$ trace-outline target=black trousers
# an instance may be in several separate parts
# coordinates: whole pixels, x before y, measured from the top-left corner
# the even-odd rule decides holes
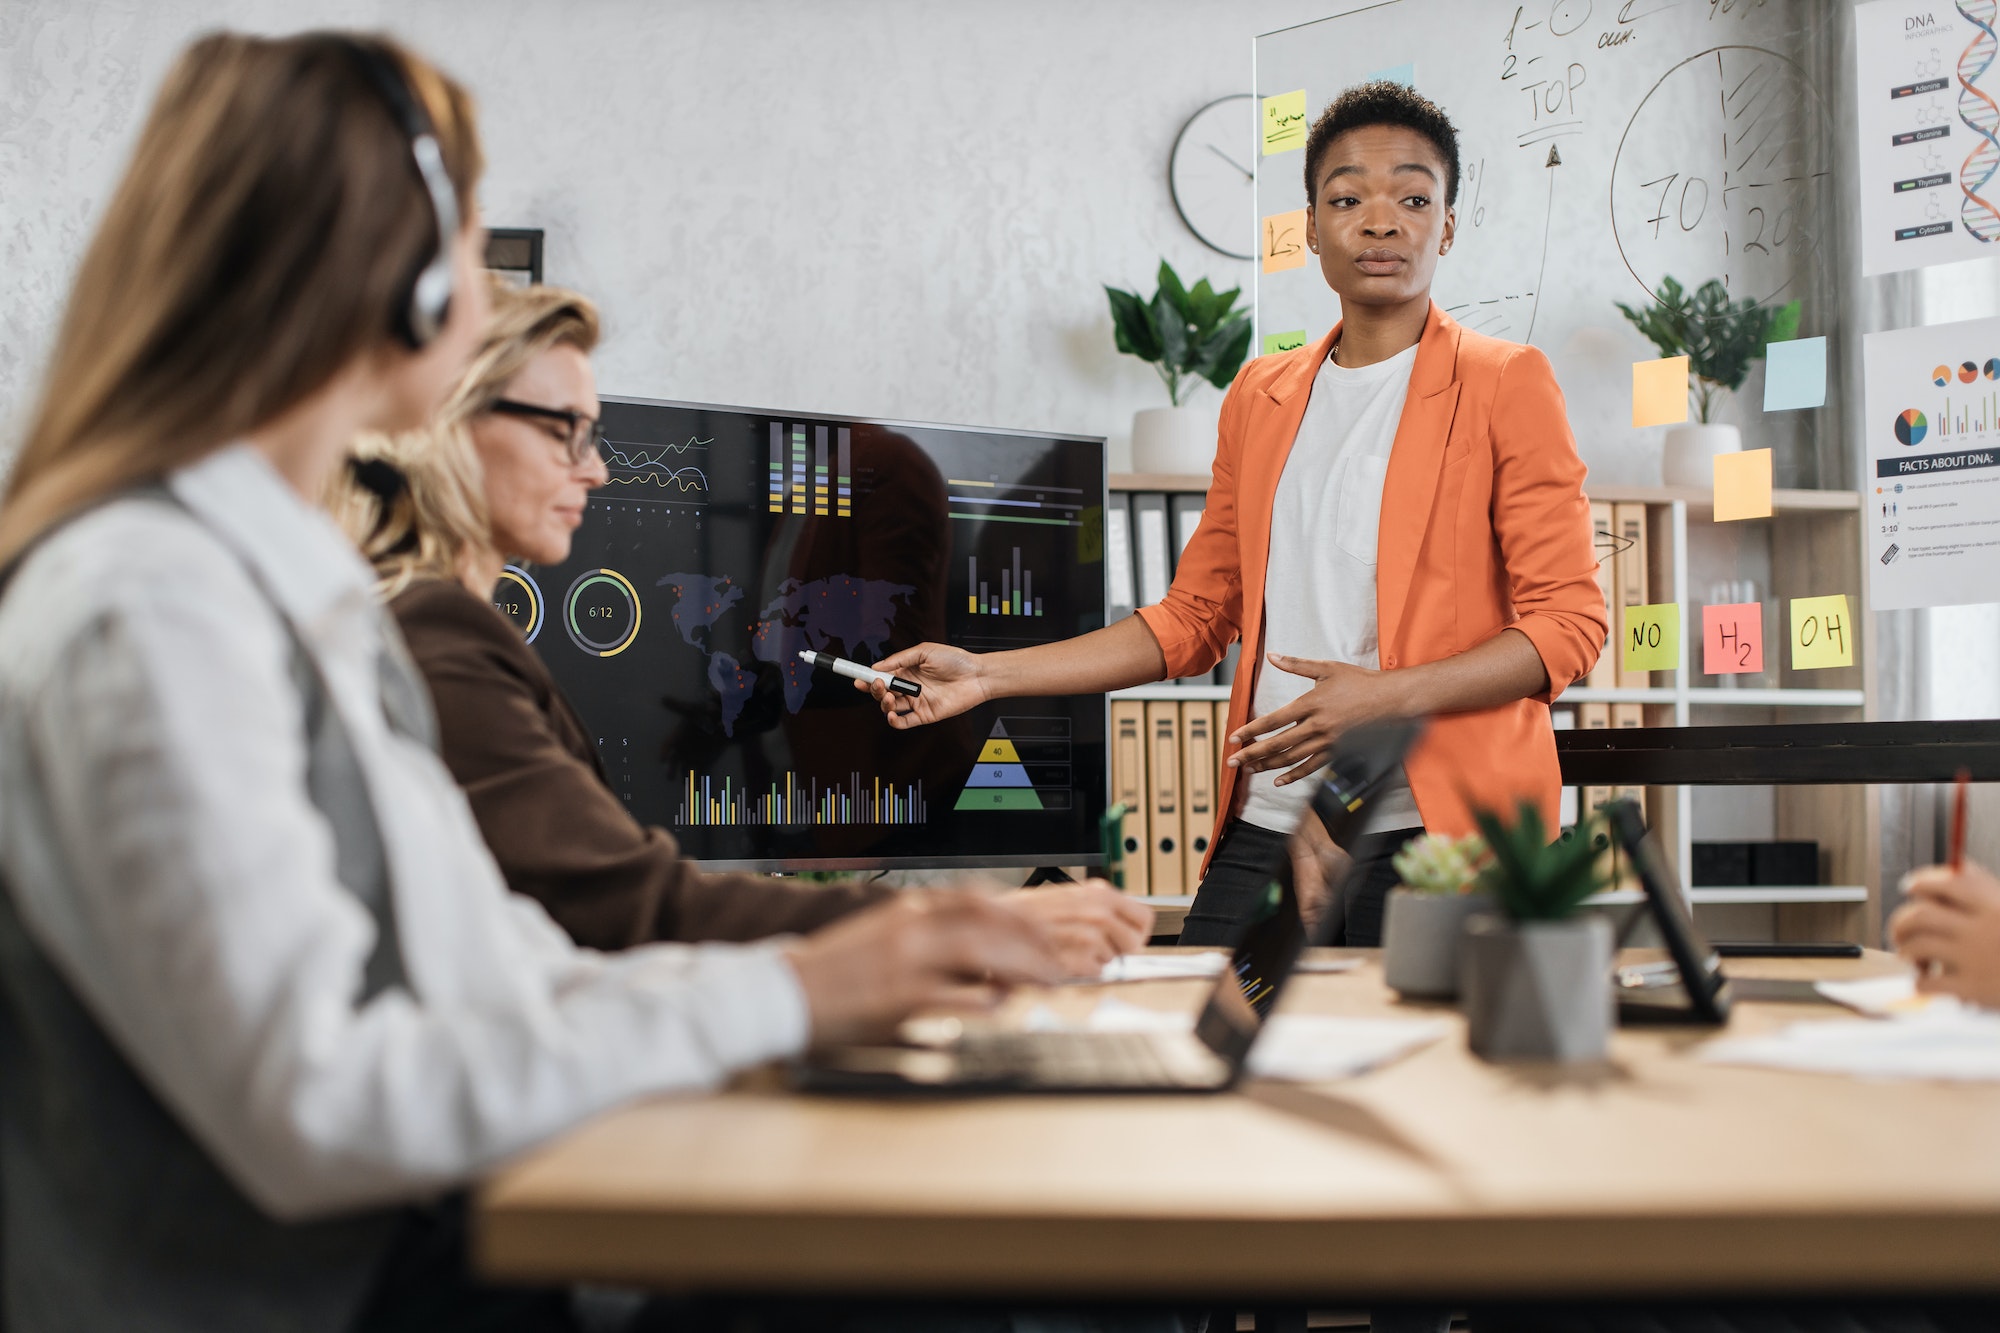
[[[1233,947],[1263,889],[1274,876],[1289,882],[1292,873],[1285,835],[1239,820],[1231,820],[1225,827],[1185,921],[1179,942],[1183,945]],[[1345,899],[1328,907],[1336,916],[1330,943],[1350,947],[1380,947],[1385,899],[1399,879],[1390,861],[1406,842],[1423,834],[1420,827],[1363,835],[1351,850],[1359,872],[1350,879]]]

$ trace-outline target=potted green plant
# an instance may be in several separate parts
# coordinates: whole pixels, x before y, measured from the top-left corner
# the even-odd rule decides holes
[[[1163,260],[1158,271],[1158,289],[1149,301],[1132,292],[1106,286],[1117,349],[1151,364],[1167,388],[1171,406],[1136,412],[1132,432],[1132,467],[1141,472],[1206,473],[1215,450],[1214,418],[1185,405],[1182,398],[1201,380],[1226,390],[1248,353],[1252,331],[1250,311],[1236,308],[1240,287],[1217,294],[1205,278],[1187,289],[1171,266]]]
[[[1401,883],[1389,893],[1385,911],[1383,964],[1386,983],[1405,997],[1450,998],[1457,994],[1460,941],[1465,923],[1472,915],[1492,909],[1492,899],[1473,890],[1488,855],[1484,840],[1476,834],[1457,839],[1427,833],[1409,843],[1391,859]]]
[[[1475,819],[1493,858],[1480,875],[1479,888],[1491,896],[1499,911],[1468,920],[1461,947],[1460,992],[1473,1052],[1488,1060],[1590,1061],[1605,1057],[1614,1013],[1611,986],[1612,934],[1602,916],[1578,914],[1586,899],[1609,883],[1600,818],[1594,815],[1551,843],[1537,807],[1523,800],[1510,827],[1489,811],[1475,810]]]
[[[1642,311],[1616,301],[1622,314],[1657,347],[1661,357],[1688,356],[1697,422],[1670,428],[1663,443],[1662,474],[1666,484],[1705,488],[1712,486],[1714,456],[1740,450],[1742,438],[1736,426],[1712,422],[1711,415],[1722,394],[1739,390],[1755,362],[1764,357],[1766,344],[1796,338],[1802,309],[1797,299],[1772,309],[1749,299],[1732,302],[1724,283],[1713,278],[1689,294],[1674,277],[1667,276],[1654,295],[1654,302]]]

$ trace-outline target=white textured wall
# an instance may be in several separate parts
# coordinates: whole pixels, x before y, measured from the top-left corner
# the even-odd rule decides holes
[[[679,0],[426,0],[422,3],[357,0],[0,0],[0,457],[12,450],[76,261],[169,61],[191,35],[221,25],[276,32],[317,25],[386,26],[470,84],[480,99],[491,164],[484,195],[489,223],[548,230],[547,276],[598,297],[610,323],[599,366],[604,391],[854,414],[1106,434],[1122,467],[1132,411],[1166,401],[1151,369],[1115,353],[1099,282],[1146,286],[1163,255],[1184,274],[1248,287],[1249,265],[1206,250],[1180,224],[1165,188],[1164,165],[1177,126],[1208,99],[1248,89],[1253,35],[1340,8],[1333,0]]]

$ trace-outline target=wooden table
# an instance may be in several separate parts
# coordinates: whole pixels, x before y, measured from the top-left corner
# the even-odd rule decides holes
[[[504,1171],[482,1195],[476,1253],[486,1273],[510,1279],[600,1280],[666,1289],[1080,1297],[1209,1296],[1267,1300],[1856,1293],[1918,1291],[2000,1292],[2000,1087],[1878,1083],[1701,1064],[1691,1053],[1710,1034],[1692,1029],[1624,1029],[1603,1068],[1495,1067],[1470,1057],[1460,1033],[1384,1070],[1316,1087],[1254,1083],[1229,1096],[1006,1098],[921,1103],[810,1099],[767,1087],[639,1105],[603,1118]],[[1299,976],[1285,999],[1288,1010],[1366,1015],[1452,1012],[1395,1002],[1372,959],[1356,974]],[[1734,962],[1738,976],[1860,976],[1891,965],[1878,954],[1860,962]],[[1117,987],[1121,1000],[1191,1010],[1206,991],[1198,982],[1157,982]],[[1740,1005],[1733,1032],[1845,1013],[1807,1005]],[[1079,1015],[1096,1002],[1099,987],[1079,987],[1033,997]]]

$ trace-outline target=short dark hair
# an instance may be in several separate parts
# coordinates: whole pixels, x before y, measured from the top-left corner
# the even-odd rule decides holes
[[[1348,87],[1325,108],[1311,128],[1305,149],[1305,185],[1309,206],[1314,202],[1318,170],[1334,139],[1346,131],[1378,125],[1398,126],[1412,130],[1430,141],[1445,165],[1444,195],[1447,208],[1455,205],[1460,172],[1460,156],[1456,129],[1440,106],[1405,84],[1379,79]]]

